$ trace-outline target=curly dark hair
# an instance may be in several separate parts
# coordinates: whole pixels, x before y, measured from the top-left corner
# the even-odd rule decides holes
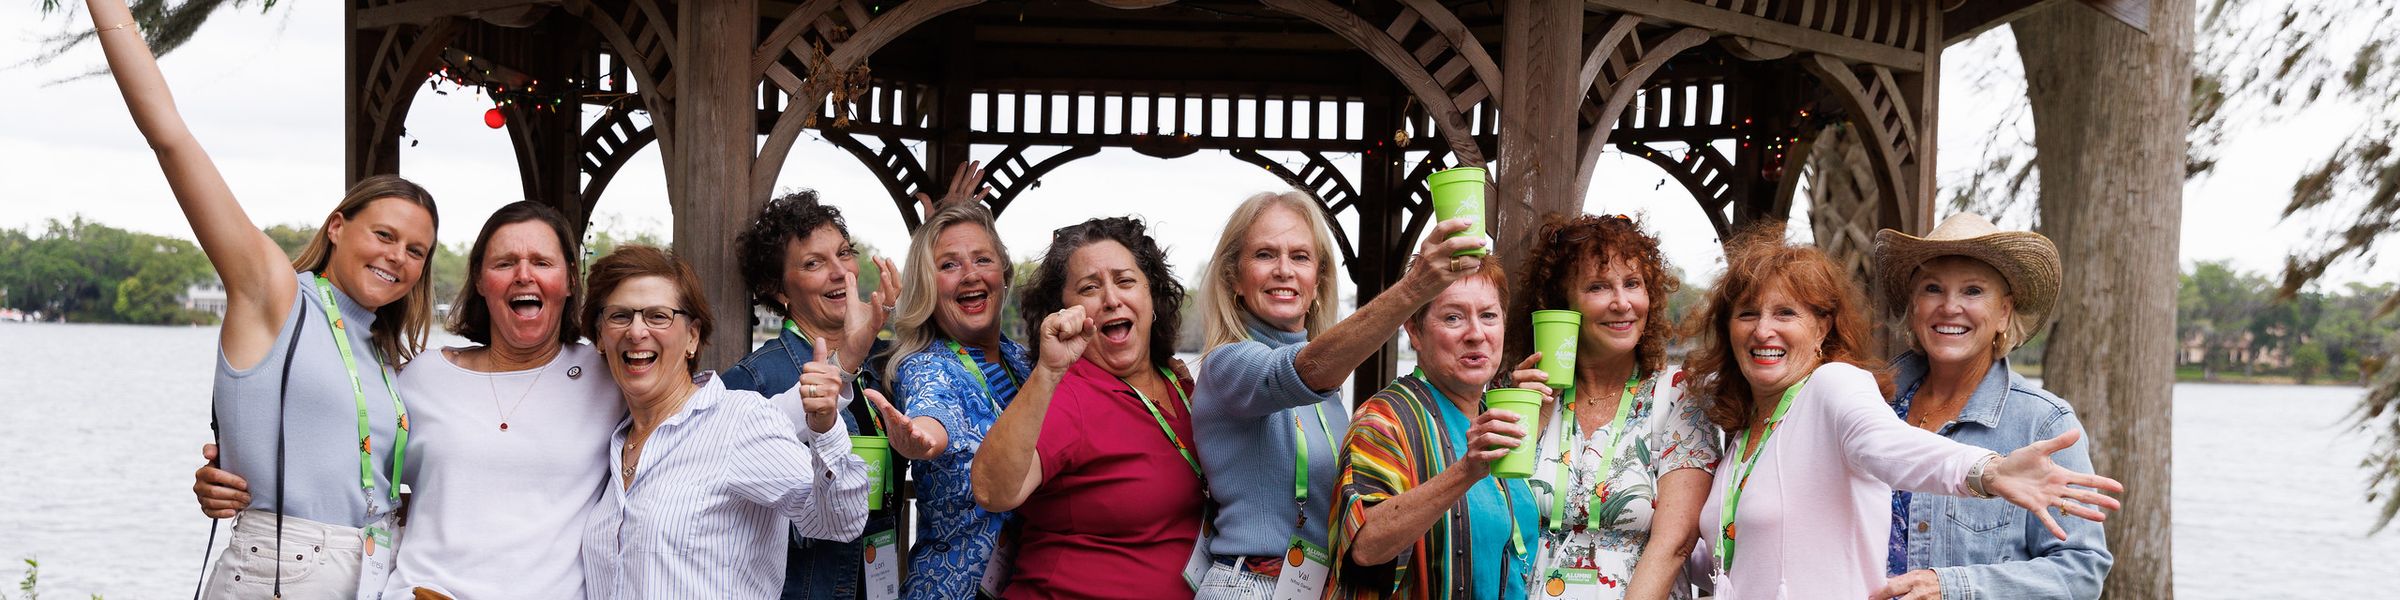
[[[1687,323],[1687,334],[1698,343],[1683,363],[1690,376],[1686,394],[1704,401],[1706,418],[1728,432],[1744,430],[1755,409],[1751,387],[1740,371],[1729,328],[1738,308],[1770,289],[1779,289],[1829,325],[1820,345],[1820,364],[1848,363],[1874,374],[1883,397],[1892,397],[1893,386],[1870,327],[1865,297],[1857,279],[1814,246],[1785,243],[1782,221],[1770,221],[1744,228],[1725,242],[1727,269]]]
[[[1030,276],[1030,284],[1021,286],[1019,304],[1026,332],[1039,332],[1042,320],[1049,315],[1065,308],[1066,267],[1071,256],[1083,247],[1103,241],[1115,241],[1128,249],[1149,285],[1154,314],[1149,340],[1150,362],[1157,367],[1166,367],[1173,358],[1181,322],[1181,312],[1186,294],[1185,287],[1175,278],[1166,254],[1146,232],[1145,222],[1131,216],[1092,219],[1054,231],[1052,241],[1039,265]],[[1028,335],[1029,353],[1038,357],[1042,341],[1039,335]]]
[[[785,312],[786,307],[775,301],[775,295],[782,290],[782,271],[787,241],[806,238],[819,228],[829,225],[835,228],[846,242],[852,237],[838,208],[822,204],[814,190],[802,189],[773,199],[766,203],[757,215],[735,238],[738,267],[754,305],[765,307],[778,314]]]
[[[1577,215],[1571,218],[1552,217],[1542,225],[1526,258],[1508,313],[1507,330],[1529,334],[1508,336],[1502,364],[1514,365],[1532,352],[1531,312],[1546,309],[1574,310],[1570,287],[1585,273],[1622,259],[1632,261],[1650,300],[1642,332],[1635,348],[1637,377],[1662,370],[1668,343],[1672,340],[1674,325],[1667,298],[1682,285],[1667,269],[1656,238],[1643,231],[1633,220],[1622,216]]]

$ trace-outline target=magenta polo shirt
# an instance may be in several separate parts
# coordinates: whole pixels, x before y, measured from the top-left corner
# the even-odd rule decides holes
[[[1060,379],[1037,445],[1042,469],[1042,482],[1015,512],[1022,520],[1012,578],[1004,593],[1005,598],[1116,597],[1189,598],[1192,592],[1181,576],[1203,522],[1204,483],[1170,441],[1130,386],[1087,360],[1077,360]],[[1192,382],[1180,381],[1181,398],[1152,398],[1177,437],[1189,445],[1194,439],[1188,405]]]

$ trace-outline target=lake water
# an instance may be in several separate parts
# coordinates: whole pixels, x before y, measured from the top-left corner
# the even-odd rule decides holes
[[[206,442],[215,329],[0,323],[0,589],[14,589],[25,557],[42,561],[41,589],[49,597],[174,598],[188,595],[201,569],[209,522],[198,513],[189,489],[199,446]],[[2372,440],[2341,425],[2360,392],[2355,388],[2184,384],[2176,386],[2174,492],[2176,584],[2182,598],[2387,597],[2387,585],[2400,579],[2400,531],[2367,538],[2375,511],[2361,499],[2362,474],[2356,465]]]

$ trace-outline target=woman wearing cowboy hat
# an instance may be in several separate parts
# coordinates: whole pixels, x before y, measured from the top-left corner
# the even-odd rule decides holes
[[[1923,239],[1887,229],[1877,233],[1877,281],[1894,315],[1904,315],[1912,349],[1894,359],[1895,411],[1909,424],[1965,443],[2004,453],[2082,427],[2071,405],[2008,369],[2007,352],[2026,341],[2043,323],[2059,289],[2060,259],[2051,241],[2037,233],[2000,230],[1978,214],[1962,213],[1948,218]],[[2067,534],[2064,539],[2048,535],[2041,520],[2002,500],[1894,493],[1887,582],[1876,598],[2095,598],[2113,561],[2101,523],[2061,515],[2056,520]],[[2079,441],[2051,456],[2058,465],[2084,474],[2093,471],[2085,442]]]

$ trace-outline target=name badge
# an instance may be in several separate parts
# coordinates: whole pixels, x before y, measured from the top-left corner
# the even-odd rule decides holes
[[[899,596],[899,554],[896,548],[896,535],[894,530],[887,529],[864,536],[864,569],[863,586],[864,596],[870,600],[896,600]]]
[[[1321,599],[1329,571],[1330,555],[1326,549],[1295,537],[1285,556],[1285,561],[1272,594],[1274,600],[1316,600]]]
[[[1596,570],[1555,568],[1544,577],[1540,598],[1594,598],[1601,597],[1600,575]]]
[[[394,540],[394,515],[388,514],[360,530],[362,554],[354,596],[359,600],[378,600],[383,594],[385,586],[396,564],[396,554]]]
[[[987,559],[979,584],[979,589],[985,597],[998,598],[1005,588],[1012,567],[1014,547],[1013,537],[1005,526],[997,537],[992,553]]]
[[[1208,525],[1208,520],[1204,518],[1196,539],[1192,552],[1182,572],[1182,576],[1193,590],[1198,590],[1213,562],[1209,549],[1213,536]]]

